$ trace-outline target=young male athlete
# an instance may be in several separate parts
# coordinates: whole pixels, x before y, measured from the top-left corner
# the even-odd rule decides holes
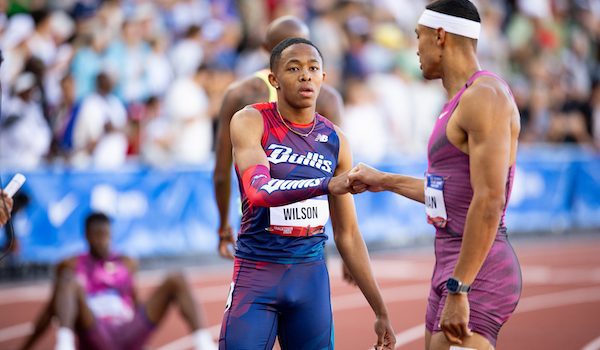
[[[219,245],[218,249],[221,256],[228,258],[233,258],[230,248],[234,242],[232,231],[229,221],[229,209],[231,190],[231,176],[232,154],[229,128],[231,119],[236,112],[248,105],[265,101],[274,102],[277,98],[276,90],[268,82],[269,69],[264,69],[243,80],[233,83],[226,91],[219,114],[219,125],[217,133],[216,150],[216,162],[213,177],[215,198],[219,214]],[[263,47],[269,54],[277,44],[287,38],[298,37],[308,39],[309,35],[309,29],[303,22],[293,16],[283,16],[273,21],[268,27]],[[324,84],[317,98],[317,112],[326,117],[334,123],[339,124],[342,112],[342,101],[338,91]]]
[[[328,273],[323,257],[323,248],[327,238],[324,227],[331,213],[335,242],[343,259],[376,315],[377,349],[394,349],[395,338],[385,306],[371,271],[368,254],[358,227],[354,205],[346,175],[352,164],[351,154],[347,141],[339,129],[315,111],[315,104],[324,76],[321,53],[309,40],[293,37],[278,44],[271,53],[269,82],[277,89],[277,102],[253,104],[237,112],[232,119],[230,127],[234,161],[240,185],[243,213],[229,298],[223,320],[219,345],[220,349],[271,349],[277,335],[282,349],[333,349],[333,326]]]
[[[151,295],[145,304],[139,303],[134,282],[136,264],[132,259],[112,253],[110,249],[110,222],[108,217],[101,213],[92,213],[85,220],[86,239],[89,246],[89,252],[58,263],[53,293],[51,298],[36,322],[33,333],[23,345],[21,349],[30,349],[49,326],[53,317],[57,318],[60,325],[57,335],[56,350],[68,350],[75,349],[75,334],[79,339],[79,348],[94,350],[141,350],[158,323],[163,319],[169,306],[173,304],[177,305],[182,316],[194,334],[195,350],[212,350],[217,348],[207,330],[201,330],[201,322],[193,296],[184,278],[179,274],[169,275],[165,280]]]
[[[425,204],[428,221],[436,227],[435,253],[436,262],[426,316],[426,348],[431,350],[448,349],[451,345],[479,349],[493,349],[500,329],[514,311],[520,297],[521,277],[518,260],[508,240],[504,217],[513,182],[520,125],[519,114],[508,85],[495,74],[482,70],[475,55],[480,26],[480,17],[474,5],[469,0],[441,0],[430,3],[420,18],[416,30],[418,41],[418,52],[424,77],[428,79],[441,79],[450,99],[443,109],[437,120],[428,144],[428,167],[425,180],[381,172],[362,164],[351,171],[349,178],[356,186],[355,191],[360,192],[366,187],[372,191],[389,190]]]

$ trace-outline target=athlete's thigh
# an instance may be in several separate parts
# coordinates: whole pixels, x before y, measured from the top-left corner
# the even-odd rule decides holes
[[[219,349],[245,349],[249,350],[260,349],[272,349],[277,332],[278,310],[277,311],[278,298],[277,287],[279,283],[279,279],[284,273],[277,264],[272,264],[236,259],[234,267],[234,274],[222,324],[219,342]]]
[[[490,343],[488,339],[483,336],[474,332],[472,336],[467,337],[463,339],[463,343],[459,345],[457,344],[450,343],[445,336],[443,332],[439,332],[431,335],[430,345],[428,350],[449,350],[451,346],[454,346],[453,350],[467,349],[486,350],[494,350],[494,347]]]
[[[286,289],[286,296],[279,322],[279,341],[283,350],[320,349],[333,349],[334,345],[333,338],[333,320],[331,308],[329,278],[325,262],[319,261],[304,264],[297,264],[293,266],[293,271],[287,275],[283,282]]]

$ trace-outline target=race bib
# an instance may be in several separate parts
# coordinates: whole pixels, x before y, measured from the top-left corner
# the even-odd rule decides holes
[[[126,322],[133,319],[134,313],[132,307],[128,304],[124,302],[123,298],[113,291],[109,291],[107,292],[98,293],[88,297],[87,301],[90,308],[96,317],[102,319],[109,319],[117,321]]]
[[[328,201],[326,196],[319,197],[298,202],[283,206],[275,207],[270,207],[270,231],[285,235],[293,235],[294,228],[323,228],[329,219],[329,208]]]
[[[427,222],[439,228],[444,228],[447,223],[447,215],[445,205],[443,192],[444,184],[444,178],[436,175],[426,174],[425,191],[425,203],[427,219]]]

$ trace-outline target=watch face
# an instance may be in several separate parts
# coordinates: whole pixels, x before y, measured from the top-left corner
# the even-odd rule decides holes
[[[452,293],[456,293],[458,291],[459,285],[459,281],[453,278],[451,278],[447,280],[446,287],[448,291]]]

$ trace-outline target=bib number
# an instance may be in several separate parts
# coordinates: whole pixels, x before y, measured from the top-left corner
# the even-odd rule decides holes
[[[329,208],[328,201],[326,196],[319,197],[283,206],[270,208],[270,222],[271,228],[290,228],[290,233],[292,228],[311,228],[324,227],[329,219]]]
[[[427,219],[428,223],[433,225],[438,228],[444,228],[446,225],[448,220],[445,206],[443,190],[444,186],[444,178],[441,176],[426,174],[425,193],[425,203]]]
[[[134,315],[133,309],[115,292],[102,292],[88,297],[88,304],[94,315],[101,319],[107,318],[124,322],[130,321]]]

